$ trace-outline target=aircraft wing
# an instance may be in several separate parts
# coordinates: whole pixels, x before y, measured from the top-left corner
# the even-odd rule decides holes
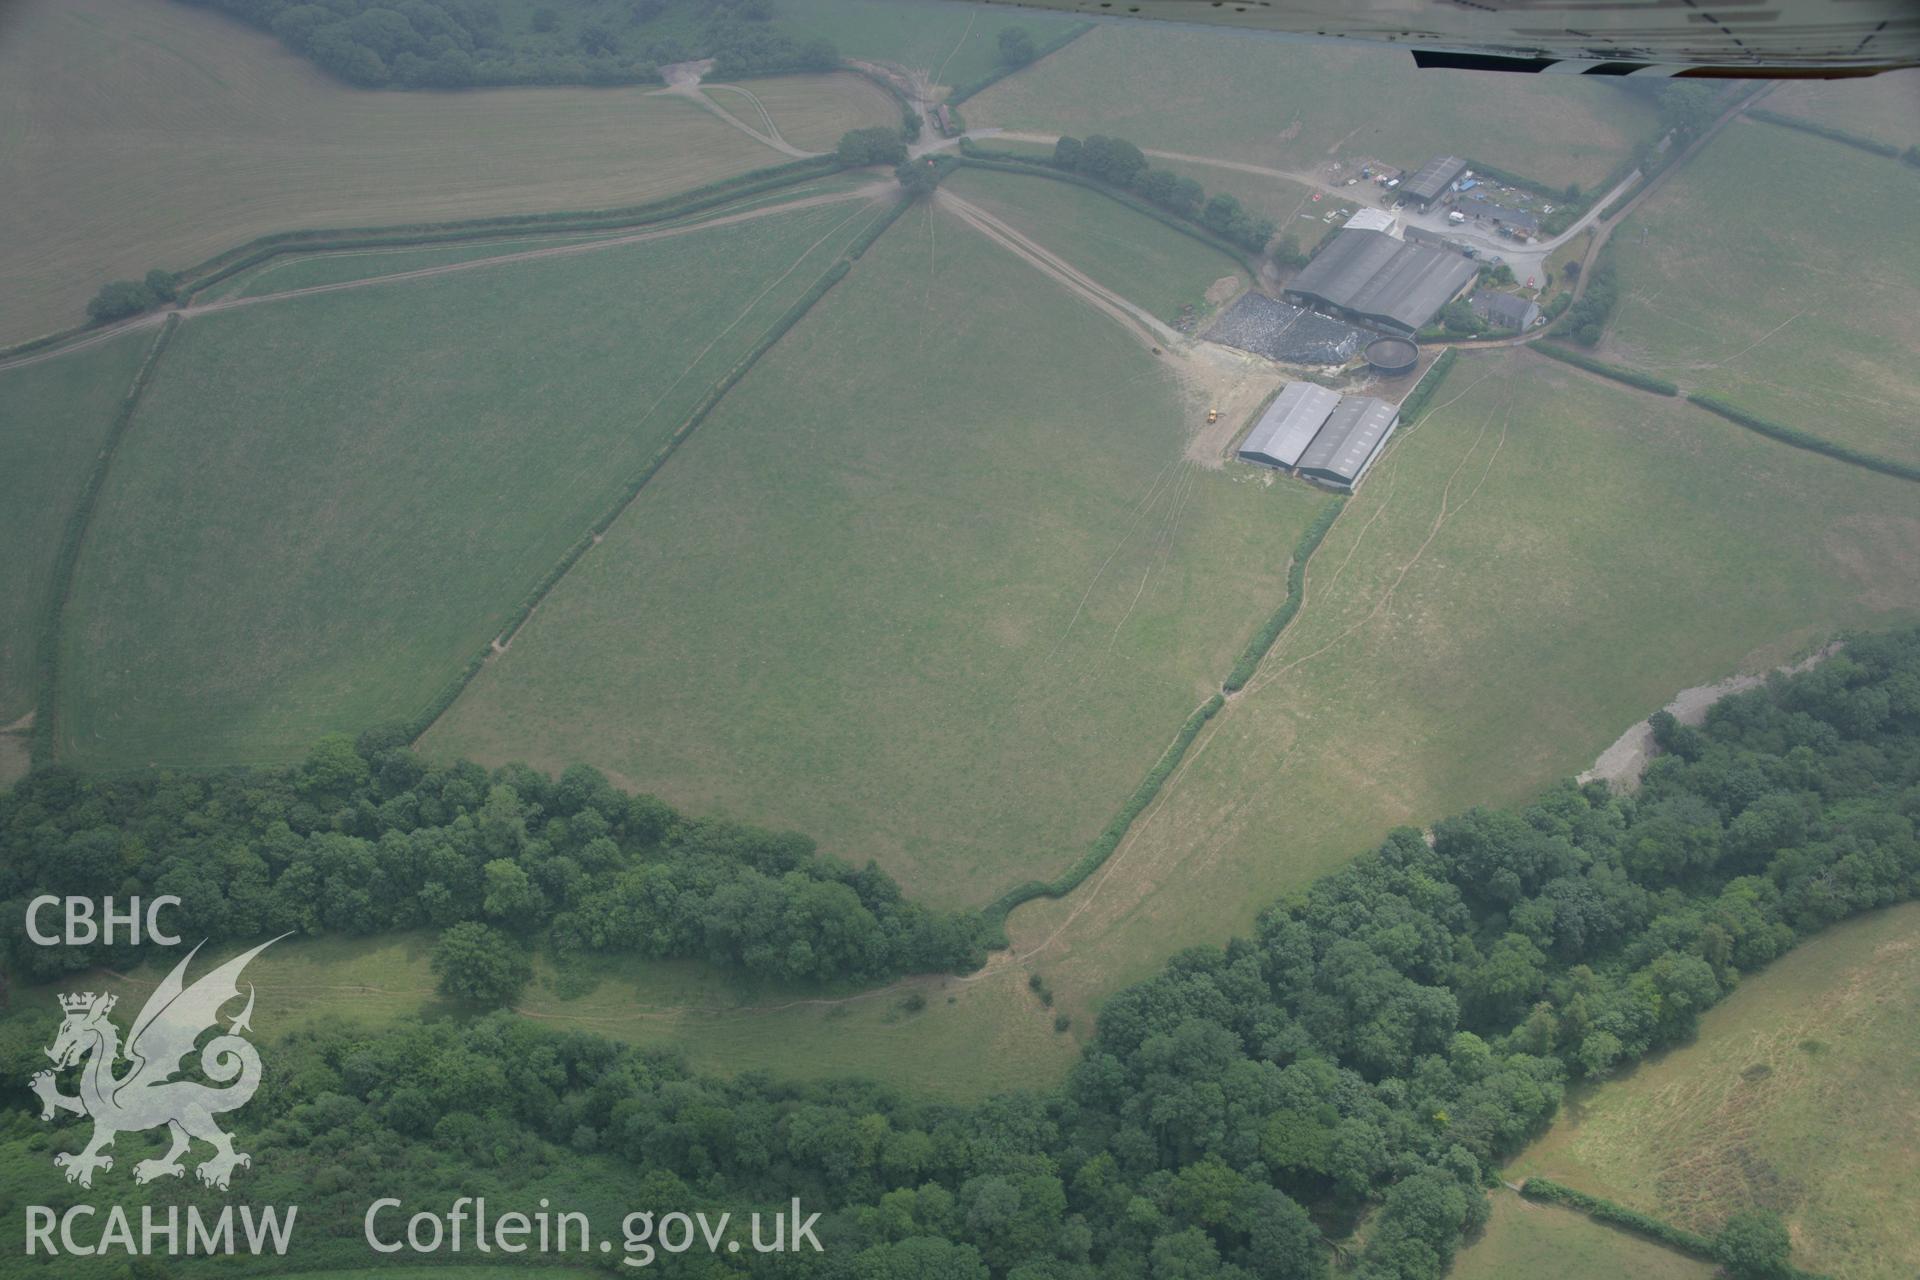
[[[1420,66],[1577,74],[1783,78],[1840,78],[1920,65],[1920,0],[1020,0],[1016,7],[1145,20],[1244,28],[1314,40],[1351,40],[1407,46]]]

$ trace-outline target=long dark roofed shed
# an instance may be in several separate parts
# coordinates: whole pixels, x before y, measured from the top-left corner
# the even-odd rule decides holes
[[[1463,158],[1449,155],[1432,158],[1411,178],[1402,183],[1397,190],[1401,197],[1428,204],[1438,198],[1466,170],[1466,162]]]

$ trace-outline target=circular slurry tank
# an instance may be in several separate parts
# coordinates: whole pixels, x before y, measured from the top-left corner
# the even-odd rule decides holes
[[[1365,356],[1370,366],[1379,373],[1390,376],[1404,374],[1414,369],[1418,358],[1418,347],[1414,342],[1400,338],[1382,337],[1369,344],[1365,350]]]

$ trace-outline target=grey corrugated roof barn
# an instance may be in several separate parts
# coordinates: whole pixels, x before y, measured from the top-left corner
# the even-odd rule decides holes
[[[1423,204],[1430,203],[1447,190],[1466,168],[1466,160],[1456,156],[1440,156],[1432,159],[1411,178],[1402,183],[1397,192],[1401,197]]]
[[[1434,317],[1476,274],[1473,263],[1455,253],[1400,241],[1379,231],[1341,230],[1287,286],[1289,297],[1330,308],[1369,323],[1407,333],[1415,332]]]
[[[1341,400],[1337,393],[1309,382],[1297,381],[1287,385],[1268,407],[1242,444],[1238,455],[1241,459],[1263,465],[1285,468],[1292,468]]]
[[[1298,474],[1350,491],[1357,486],[1397,424],[1397,405],[1371,397],[1343,397],[1300,457]]]

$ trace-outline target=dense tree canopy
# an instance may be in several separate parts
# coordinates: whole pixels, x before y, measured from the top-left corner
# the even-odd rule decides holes
[[[1810,673],[1723,700],[1699,729],[1658,719],[1661,754],[1633,796],[1564,783],[1517,810],[1473,810],[1435,825],[1431,842],[1412,829],[1261,915],[1255,937],[1188,951],[1108,1002],[1082,1058],[1061,1088],[958,1106],[906,1098],[871,1084],[704,1078],[674,1058],[499,1014],[475,1022],[304,1032],[279,1046],[254,1149],[265,1178],[298,1179],[303,1229],[357,1247],[368,1177],[405,1166],[412,1198],[517,1188],[568,1197],[570,1206],[745,1207],[801,1196],[822,1219],[823,1254],[740,1262],[754,1274],[1014,1280],[1295,1280],[1327,1274],[1327,1244],[1372,1210],[1351,1274],[1370,1280],[1435,1280],[1462,1234],[1485,1220],[1491,1171],[1553,1116],[1567,1080],[1602,1076],[1690,1033],[1701,1010],[1805,933],[1920,890],[1920,631],[1859,638]],[[39,774],[0,801],[12,918],[25,884],[188,887],[180,875],[226,876],[225,907],[275,928],[276,865],[317,916],[384,910],[411,894],[510,926],[542,911],[578,930],[673,935],[681,919],[646,888],[686,858],[729,894],[761,892],[798,871],[806,886],[863,900],[859,875],[811,873],[804,841],[682,819],[579,768],[552,782],[523,771],[431,766],[392,743],[327,741],[298,770],[89,784],[63,772]],[[1776,1219],[1730,1221],[1715,1247],[1740,1275],[1769,1275],[1786,1247]],[[19,1103],[52,1012],[0,1021],[0,1083]],[[691,1254],[667,1274],[717,1275]],[[725,937],[724,949],[793,943]],[[740,865],[763,878],[737,884],[725,869]],[[573,876],[596,888],[585,910]],[[602,898],[609,866],[622,888]]]
[[[368,87],[451,88],[488,85],[632,83],[656,79],[660,65],[707,57],[716,59],[715,75],[730,76],[778,71],[824,71],[840,64],[832,42],[788,31],[776,23],[769,0],[630,0],[625,4],[567,2],[537,7],[510,27],[490,0],[194,0],[267,30],[326,71],[353,84]]]
[[[38,772],[0,800],[0,924],[15,971],[43,976],[129,957],[100,947],[40,948],[25,939],[25,901],[34,894],[178,895],[182,933],[219,940],[295,933],[363,935],[391,929],[478,922],[551,947],[561,958],[587,952],[702,958],[764,976],[828,980],[975,966],[983,954],[983,925],[973,913],[940,914],[905,900],[896,884],[871,864],[859,870],[820,856],[806,837],[682,817],[651,797],[624,795],[593,769],[577,765],[554,779],[517,765],[489,772],[469,762],[430,765],[387,732],[323,739],[299,766],[204,775],[160,773],[122,779],[86,779],[62,768]]]
[[[1055,167],[1075,172],[1118,187],[1137,191],[1142,197],[1181,217],[1198,221],[1210,230],[1252,252],[1261,252],[1276,231],[1271,220],[1251,215],[1233,196],[1221,194],[1208,199],[1199,183],[1189,177],[1151,168],[1143,151],[1128,140],[1092,134],[1084,140],[1063,136],[1056,141],[1052,161]]]

